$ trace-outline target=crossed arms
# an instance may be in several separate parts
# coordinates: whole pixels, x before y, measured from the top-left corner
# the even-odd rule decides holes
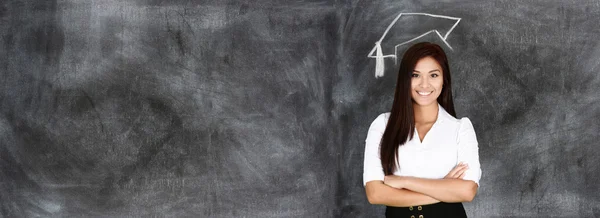
[[[468,165],[459,164],[442,179],[430,179],[402,176],[385,176],[384,181],[379,180],[375,180],[367,182],[365,188],[368,201],[372,204],[380,204],[390,206],[402,207],[418,205],[424,205],[442,202],[471,202],[477,193],[478,186],[474,181],[462,179],[466,170],[468,169]]]

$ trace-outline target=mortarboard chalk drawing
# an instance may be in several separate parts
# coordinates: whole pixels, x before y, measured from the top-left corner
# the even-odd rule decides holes
[[[447,16],[424,13],[400,13],[393,21],[388,27],[385,31],[380,40],[375,43],[375,47],[371,51],[367,57],[376,59],[376,64],[375,77],[382,77],[384,73],[384,58],[394,58],[397,62],[397,49],[398,47],[414,41],[427,35],[431,33],[436,33],[447,46],[452,50],[452,48],[446,40],[448,36],[452,31],[458,24],[462,18],[451,17]],[[381,43],[388,33],[389,31],[402,16],[428,16],[438,18],[448,19],[457,21],[455,23],[448,31],[443,37],[438,30],[431,30],[407,41],[403,42],[399,44],[394,47],[394,54],[384,55],[381,48]]]

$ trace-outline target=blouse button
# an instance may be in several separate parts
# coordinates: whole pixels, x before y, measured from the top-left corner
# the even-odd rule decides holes
[[[415,216],[413,215],[411,215],[411,218],[415,218]]]
[[[409,209],[411,211],[413,211],[413,206],[410,206]]]
[[[424,218],[424,216],[423,215],[419,215],[419,218]]]
[[[421,211],[422,209],[422,207],[420,206],[418,206],[418,210]]]

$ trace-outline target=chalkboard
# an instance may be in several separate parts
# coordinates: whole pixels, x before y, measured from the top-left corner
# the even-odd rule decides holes
[[[600,73],[600,4],[594,0],[564,1],[521,1],[487,0],[444,1],[157,1],[76,1],[9,1],[0,2],[0,84],[0,217],[382,217],[385,207],[367,203],[362,182],[362,164],[367,128],[377,115],[390,110],[398,65],[392,57],[383,60],[385,68],[381,77],[375,77],[376,59],[368,57],[390,24],[394,24],[380,45],[382,54],[402,54],[409,45],[393,46],[432,30],[438,30],[415,40],[439,43],[449,56],[457,116],[471,118],[477,134],[483,174],[477,198],[464,206],[471,217],[600,217]],[[457,25],[455,20],[426,16],[405,16],[395,21],[399,14],[413,12],[461,18]]]

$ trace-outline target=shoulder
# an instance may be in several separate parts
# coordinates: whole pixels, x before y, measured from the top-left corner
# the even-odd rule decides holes
[[[473,130],[473,126],[470,119],[468,117],[456,118],[444,111],[442,112],[445,112],[440,114],[443,116],[443,121],[447,124],[443,125],[448,128],[455,129],[459,130],[459,132],[467,131],[471,131]]]
[[[449,123],[458,127],[468,126],[472,126],[470,119],[468,117],[456,118],[444,110],[443,107],[440,106],[440,115],[441,115],[444,122],[449,122]]]
[[[469,118],[467,117],[463,117],[460,119],[458,119],[458,123],[459,122],[461,126],[472,126],[472,124]]]
[[[387,121],[389,118],[391,113],[390,112],[387,112],[379,114],[375,120],[374,119],[374,123],[376,121]]]
[[[377,116],[372,122],[369,129],[372,130],[380,130],[385,129],[386,126],[389,118],[390,116],[390,112],[385,112],[387,113],[382,113]]]
[[[464,117],[459,120],[460,124],[460,131],[465,132],[472,132],[474,131],[474,127],[473,127],[472,123],[468,117]]]
[[[459,119],[456,119],[459,134],[463,135],[466,134],[474,134],[474,128],[471,121],[468,117],[463,117]]]
[[[471,129],[473,128],[472,123],[468,117],[457,118],[451,117],[453,116],[449,116],[446,118],[446,122],[447,121],[456,127],[457,127],[462,130],[465,129]]]

